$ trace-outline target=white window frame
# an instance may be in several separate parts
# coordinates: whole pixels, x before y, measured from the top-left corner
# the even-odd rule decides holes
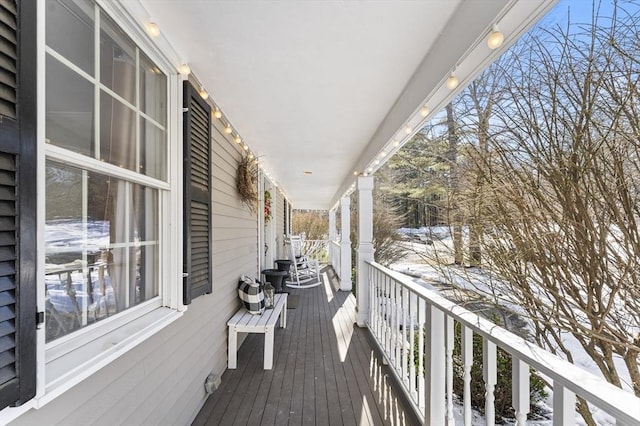
[[[182,157],[182,78],[175,70],[179,60],[166,41],[160,42],[151,40],[133,16],[118,2],[94,0],[167,77],[166,133],[168,146],[166,182],[117,167],[46,143],[45,138],[46,109],[44,100],[46,91],[45,64],[48,50],[45,41],[45,6],[38,7],[38,112],[38,258],[37,273],[38,311],[45,310],[45,190],[45,164],[47,159],[72,165],[82,164],[82,169],[106,174],[157,189],[159,213],[158,220],[159,255],[158,276],[159,282],[158,296],[49,343],[45,341],[45,328],[42,324],[37,331],[37,396],[28,403],[7,413],[8,419],[0,415],[0,420],[11,420],[30,408],[39,408],[177,320],[187,308],[182,302],[182,226],[177,226],[182,220]],[[122,101],[121,97],[106,89],[109,94]]]

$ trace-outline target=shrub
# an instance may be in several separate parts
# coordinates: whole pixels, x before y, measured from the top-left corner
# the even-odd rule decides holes
[[[498,347],[496,356],[497,366],[497,382],[494,390],[496,421],[502,421],[514,418],[515,413],[512,407],[512,360],[510,354]],[[479,335],[473,334],[473,364],[471,370],[471,406],[484,414],[485,402],[485,387],[483,377],[483,338]],[[461,351],[460,323],[456,323],[455,330],[453,361],[454,374],[453,379],[454,393],[462,398],[464,386],[464,374]],[[538,403],[547,396],[545,389],[546,383],[530,368],[530,415],[534,415],[539,411]]]

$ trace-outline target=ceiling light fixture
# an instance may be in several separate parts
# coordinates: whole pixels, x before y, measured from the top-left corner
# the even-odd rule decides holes
[[[188,76],[191,72],[190,66],[188,64],[184,63],[178,67],[178,69],[179,73],[184,76]]]
[[[153,37],[158,37],[160,34],[160,29],[158,25],[154,22],[148,22],[145,24],[145,28],[148,34]]]
[[[426,117],[429,113],[429,110],[427,106],[425,104],[420,110],[420,114],[422,117]]]
[[[502,45],[504,41],[504,37],[503,33],[499,30],[496,24],[494,24],[491,32],[487,40],[487,44],[489,48],[493,50],[498,48]]]
[[[447,78],[446,82],[446,86],[449,90],[453,90],[454,89],[459,85],[459,81],[454,72],[452,71],[449,77]]]

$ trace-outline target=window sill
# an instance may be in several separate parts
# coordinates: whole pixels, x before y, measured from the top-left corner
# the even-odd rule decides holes
[[[182,316],[182,312],[164,307],[160,307],[124,325],[89,342],[77,349],[48,362],[45,367],[46,377],[45,393],[35,400],[34,408],[43,406],[135,347],[157,333]]]

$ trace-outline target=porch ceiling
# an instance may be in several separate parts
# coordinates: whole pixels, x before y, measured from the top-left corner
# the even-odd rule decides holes
[[[264,168],[287,195],[295,208],[328,209],[334,205],[354,181],[354,171],[364,172],[384,147],[388,153],[393,138],[409,138],[401,129],[410,117],[413,128],[426,120],[417,113],[425,101],[433,113],[444,106],[453,93],[441,86],[454,67],[462,86],[499,54],[486,46],[485,40],[493,24],[497,22],[507,38],[503,50],[542,15],[557,0],[301,1],[288,0],[274,1],[140,0],[150,19],[158,24],[163,35],[185,61],[242,138],[259,157]]]

